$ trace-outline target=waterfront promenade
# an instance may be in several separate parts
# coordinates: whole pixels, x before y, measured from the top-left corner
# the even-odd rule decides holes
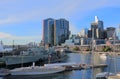
[[[120,52],[99,52],[95,51],[94,54],[104,54],[108,55],[113,56],[113,55],[120,56]],[[91,51],[71,51],[75,53],[87,54],[91,54]]]

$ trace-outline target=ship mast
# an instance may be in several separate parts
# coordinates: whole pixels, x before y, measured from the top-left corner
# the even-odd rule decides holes
[[[92,68],[92,72],[91,79],[94,79],[94,29],[92,29],[92,41],[91,41],[92,43],[91,47],[92,45],[91,50],[92,48],[91,53],[91,60]]]

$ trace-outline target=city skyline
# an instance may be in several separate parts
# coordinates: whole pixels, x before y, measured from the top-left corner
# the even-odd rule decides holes
[[[89,2],[86,0],[75,0],[77,1],[71,0],[50,0],[52,1],[45,0],[41,1],[43,0],[3,0],[1,1],[0,2],[0,11],[1,9],[0,18],[0,40],[2,40],[4,44],[12,44],[12,41],[15,40],[15,44],[24,44],[30,42],[40,42],[42,38],[42,23],[43,19],[49,18],[53,18],[57,19],[60,18],[64,18],[69,21],[70,25],[70,31],[74,34],[78,33],[81,29],[86,28],[90,28],[90,23],[94,21],[94,16],[98,16],[100,20],[102,20],[104,23],[104,27],[113,27],[118,28],[120,23],[120,15],[119,17],[120,11],[120,4],[119,6],[120,1],[119,0],[115,0],[110,2],[109,0],[96,0],[98,1],[92,0]]]

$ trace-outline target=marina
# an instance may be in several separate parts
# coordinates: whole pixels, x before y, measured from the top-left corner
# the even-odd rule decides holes
[[[120,79],[120,4],[119,6],[120,0],[113,0],[115,1],[107,0],[76,0],[78,1],[72,0],[0,0],[0,39],[0,79]]]
[[[95,66],[91,65],[83,64],[69,63],[61,63],[49,64],[45,64],[45,66],[35,66],[34,62],[33,65],[30,67],[24,67],[12,69],[13,70],[9,70],[5,71],[7,70],[5,69],[1,71],[2,75],[1,73],[0,76],[15,75],[39,75],[48,74],[55,73],[63,71],[67,71],[78,70],[88,69],[92,68],[96,68],[107,67],[107,65],[105,64],[93,65]],[[52,73],[51,69],[52,70],[56,69],[54,70],[59,69],[58,71],[53,71]],[[48,70],[46,70],[47,68]],[[49,69],[50,71],[48,71]]]
[[[89,54],[85,54],[73,53],[69,53],[68,55],[69,57],[66,61],[65,63],[58,63],[44,64],[47,66],[51,66],[49,65],[54,66],[59,66],[57,65],[66,67],[66,70],[63,72],[57,74],[57,76],[52,75],[54,76],[51,75],[50,77],[53,77],[50,79],[54,78],[53,79],[60,76],[60,75],[64,73],[64,77],[65,75],[73,76],[75,75],[75,74],[73,74],[70,75],[70,73],[73,73],[74,70],[74,73],[76,73],[77,76],[77,72],[78,73],[81,74],[81,77],[80,76],[77,77],[81,78],[83,76],[81,73],[83,72],[86,72],[86,74],[87,76],[88,74],[87,73],[89,72],[91,72],[91,68],[94,66],[90,65],[90,61],[87,59],[89,59],[91,55]],[[99,59],[98,57],[96,60],[100,62],[98,64],[97,62],[95,66],[94,64],[95,71],[97,69],[106,69],[107,68],[107,64],[104,63],[103,60],[100,59],[102,61],[99,61]],[[3,77],[8,79],[14,76],[5,76],[7,77]],[[31,79],[32,77],[35,78],[38,76],[32,76]],[[76,56],[77,58],[77,60],[73,57]],[[47,76],[45,76],[42,78],[47,78]],[[72,79],[72,77],[68,78],[66,79]],[[79,79],[77,78],[75,77],[75,79]],[[89,66],[86,65],[87,63],[88,65]],[[40,76],[39,76],[40,78],[42,77]],[[19,78],[17,77],[16,77],[14,78]],[[87,78],[86,78],[84,79],[89,79]],[[81,57],[82,55],[82,59]],[[89,74],[89,76],[91,75]],[[59,79],[58,77],[57,79]],[[66,78],[62,78],[64,79]],[[85,64],[82,64],[83,63]]]
[[[81,53],[73,53],[75,52],[69,53],[68,50],[66,54],[64,50],[61,51],[60,49],[55,50],[54,48],[50,48],[47,50],[43,49],[45,48],[40,48],[37,47],[33,48],[29,48],[25,51],[20,51],[20,54],[16,55],[5,56],[1,57],[1,68],[4,63],[6,66],[6,68],[8,67],[8,69],[2,69],[0,71],[0,76],[3,76],[1,77],[6,78],[8,76],[25,76],[46,75],[60,73],[58,72],[64,73],[68,71],[68,72],[75,71],[89,71],[90,69],[91,73],[91,79],[93,79],[93,77],[97,79],[102,78],[102,74],[104,79],[104,76],[105,78],[107,74],[110,74],[110,72],[108,73],[101,72],[97,73],[93,73],[94,70],[99,69],[106,69],[110,67],[108,66],[112,66],[107,63],[103,63],[104,60],[105,62],[108,58],[110,56],[103,53],[102,54],[96,53],[95,52],[90,54],[91,53],[81,54]],[[35,62],[39,60],[40,59],[47,61],[48,62],[44,62],[44,63],[41,67],[41,64],[38,65],[37,63],[35,66]],[[23,67],[25,66],[22,64],[27,64],[28,62],[32,62],[34,64],[27,66]],[[77,58],[73,58],[78,56],[81,55],[77,59],[79,58],[81,59],[78,63],[76,59]],[[8,66],[13,66],[11,65],[15,65],[14,68],[9,68]],[[77,56],[73,56],[73,57],[71,60],[71,56],[68,56],[72,54]],[[106,77],[109,78],[111,78],[112,75],[112,77],[115,76],[111,74],[110,77]],[[20,66],[22,67],[17,67],[18,64],[22,65]],[[63,61],[60,62],[61,59],[66,61],[63,62]],[[98,63],[99,60],[103,62],[101,63]],[[64,56],[67,56],[66,60],[65,58],[64,60]],[[89,62],[85,62],[85,60],[89,60]],[[114,54],[112,60],[114,61]],[[57,62],[58,63],[54,62],[55,61],[57,61]],[[84,61],[80,61],[83,60],[84,58]],[[74,61],[73,61],[74,59],[76,60]],[[85,55],[85,59],[84,57]],[[57,59],[58,57],[59,59]],[[58,61],[56,60],[60,60]],[[70,63],[69,61],[70,59]],[[110,62],[111,64],[111,61]],[[92,75],[93,74],[95,75]]]

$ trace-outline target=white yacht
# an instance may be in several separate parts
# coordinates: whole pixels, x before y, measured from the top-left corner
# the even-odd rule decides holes
[[[3,58],[5,62],[6,65],[13,65],[25,63],[35,62],[39,60],[40,59],[45,59],[46,58],[47,60],[48,56],[47,52],[44,48],[40,48],[36,47],[37,48],[30,48],[26,51],[22,51],[21,50],[20,55],[4,56],[3,57]]]
[[[100,58],[104,60],[105,60],[107,59],[107,55],[103,53],[103,54],[100,55]]]
[[[10,74],[13,75],[19,75],[17,76],[24,75],[44,75],[56,73],[61,72],[65,70],[65,67],[59,66],[38,66],[32,65],[34,66],[27,67],[15,68],[17,69],[10,70]]]
[[[107,72],[100,72],[102,73],[98,73],[96,76],[96,79],[108,79],[109,76],[114,76],[115,74]]]

